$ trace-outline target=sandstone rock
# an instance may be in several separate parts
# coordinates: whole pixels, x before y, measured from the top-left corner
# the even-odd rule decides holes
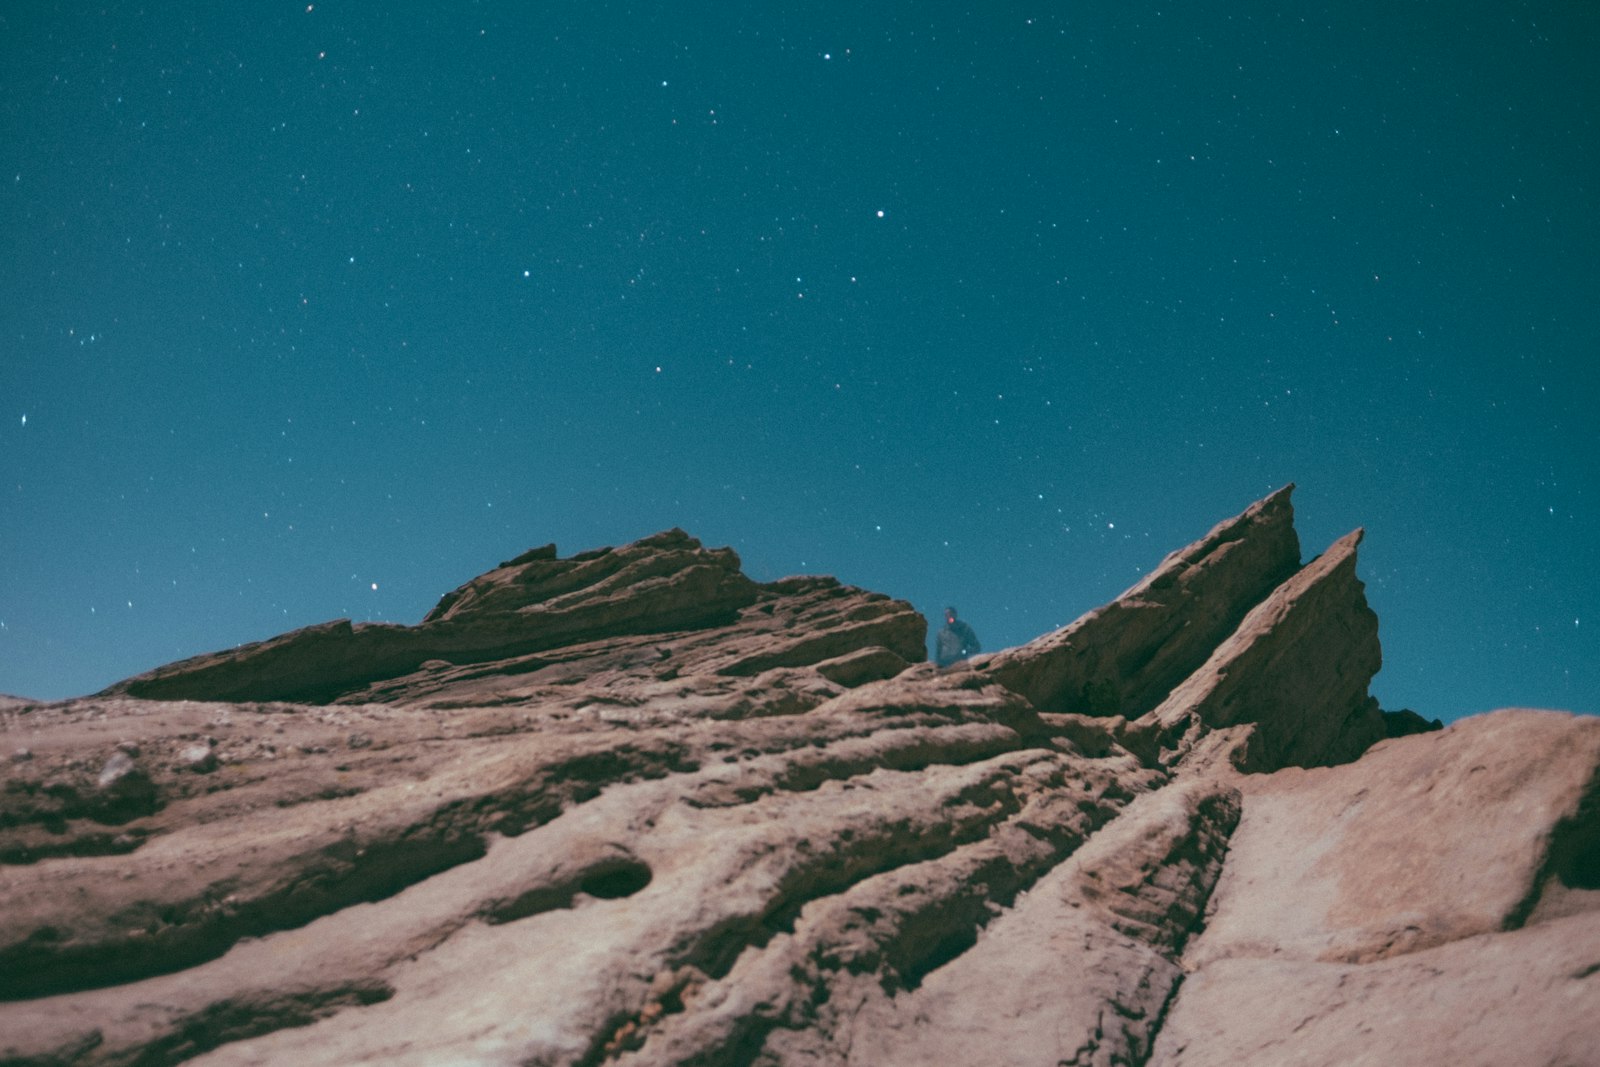
[[[1243,776],[1236,780],[1245,797],[1244,816],[1229,848],[1238,862],[1224,878],[1205,933],[1189,958],[1197,966],[1215,958],[1265,955],[1360,963],[1523,925],[1546,895],[1600,890],[1600,813],[1585,808],[1600,785],[1600,718],[1577,718],[1557,712],[1501,711],[1461,721],[1440,732],[1381,742],[1357,762],[1327,769],[1290,769],[1268,776]],[[1563,849],[1572,855],[1561,869]]]
[[[1152,1062],[1165,1065],[1390,1062],[1531,1064],[1600,1063],[1600,851],[1600,720],[1552,712],[1504,711],[1455,723],[1442,732],[1383,742],[1357,762],[1339,767],[1242,777],[1243,812],[1204,932],[1187,955],[1188,978]]]
[[[1187,979],[1150,1061],[1151,1067],[1280,1067],[1344,1067],[1354,1064],[1578,1065],[1600,1063],[1600,993],[1594,981],[1600,970],[1600,924],[1591,912],[1554,923],[1501,934],[1486,934],[1365,965],[1322,963],[1285,959],[1220,960]]]
[[[1387,734],[1383,718],[1366,687],[1381,665],[1376,619],[1355,576],[1356,548],[1363,535],[1359,529],[1339,540],[1323,555],[1288,580],[1248,614],[1236,630],[1134,730],[1157,733],[1164,763],[1172,763],[1187,755],[1206,732],[1244,725],[1230,743],[1230,758],[1244,770],[1270,770],[1287,766],[1349,762]]]
[[[553,548],[536,550],[450,594],[416,627],[334,621],[235,649],[186,660],[122,682],[106,691],[156,699],[275,700],[327,701],[381,679],[408,673],[433,660],[473,663],[519,655],[606,635],[664,632],[726,622],[758,596],[755,584],[741,574],[732,550],[709,550],[676,529],[618,549],[603,549],[566,560],[553,560]]]
[[[963,1063],[993,1065],[1139,1063],[1148,1057],[1168,1001],[1183,975],[1177,960],[1222,867],[1229,833],[1239,814],[1237,793],[1225,786],[1195,782],[1144,795],[988,927],[972,949],[930,974],[919,989],[856,1012],[848,1030],[849,1063],[871,1064]]]
[[[418,627],[329,622],[261,642],[172,664],[114,685],[104,695],[235,701],[298,700],[316,702],[539,702],[578,679],[612,699],[650,703],[659,692],[622,693],[691,674],[708,679],[710,701],[739,687],[709,682],[715,676],[754,676],[778,667],[803,667],[877,648],[896,658],[876,657],[862,668],[834,667],[852,682],[891,675],[893,666],[923,660],[926,621],[902,601],[844,586],[829,577],[793,578],[758,586],[739,572],[737,556],[729,549],[710,550],[674,529],[616,549],[602,549],[559,560],[552,545],[529,551],[444,597]]]
[[[679,530],[565,559],[545,545],[461,586],[415,627],[330,624],[148,672],[87,700],[10,708],[0,727],[35,757],[0,767],[0,1059],[17,1064],[865,1064],[1436,1062],[1435,1048],[1465,1062],[1540,1063],[1594,1059],[1600,957],[1600,720],[1511,712],[1385,741],[1417,724],[1378,711],[1365,689],[1379,662],[1375,622],[1355,573],[1357,532],[1302,569],[1286,488],[1171,557],[1123,597],[1057,633],[946,672],[923,662],[926,622],[905,603],[818,577],[751,583],[729,550],[708,550]],[[1520,1018],[1493,1032],[1497,997]]]
[[[853,688],[866,682],[887,679],[904,671],[910,664],[898,654],[880,646],[871,646],[816,663],[818,674],[839,685],[848,688]]]
[[[1299,567],[1300,547],[1293,525],[1292,484],[1215,527],[1201,540],[1168,556],[1152,573],[1116,600],[1056,632],[979,661],[994,678],[1047,711],[1137,716],[1156,706],[1182,680],[1199,666],[1250,610]]]

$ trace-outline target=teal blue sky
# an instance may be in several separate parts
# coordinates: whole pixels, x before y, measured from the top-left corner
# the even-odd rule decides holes
[[[1600,7],[1575,3],[1115,4],[642,5],[599,3],[25,4],[0,11],[0,692],[47,698],[81,694],[160,663],[336,617],[414,622],[448,589],[537,543],[575,552],[679,525],[709,544],[735,546],[754,578],[815,571],[911,600],[928,616],[953,602],[991,648],[1028,641],[1119,594],[1172,550],[1291,480],[1306,557],[1357,525],[1368,530],[1358,567],[1382,626],[1381,703],[1447,719],[1512,703],[1600,712],[1599,219]]]

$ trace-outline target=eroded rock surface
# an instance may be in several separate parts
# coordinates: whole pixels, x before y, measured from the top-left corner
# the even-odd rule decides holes
[[[564,559],[549,545],[509,561],[449,595],[415,627],[330,624],[157,669],[83,701],[0,703],[0,1064],[1045,1064],[1449,1062],[1600,1062],[1600,720],[1537,712],[1496,713],[1431,733],[1417,716],[1381,713],[1366,692],[1381,653],[1356,569],[1357,531],[1302,567],[1287,487],[1169,557],[1126,595],[1052,635],[942,672],[924,661],[925,622],[908,604],[819,577],[752,583],[730,550],[708,549],[680,530]],[[1510,1030],[1490,1025],[1500,1005],[1519,1017]]]
[[[1506,710],[1457,722],[1441,732],[1384,741],[1353,764],[1238,778],[1244,809],[1205,930],[1185,960],[1193,972],[1161,1037],[1155,1062],[1190,1067],[1201,1064],[1496,1063],[1600,1063],[1600,719],[1537,711]]]
[[[1197,542],[1168,556],[1143,580],[1114,601],[1057,631],[1015,649],[1002,651],[980,662],[995,678],[1045,711],[1085,711],[1095,714],[1137,716],[1156,706],[1173,688],[1205,661],[1249,612],[1300,567],[1300,546],[1293,524],[1290,485],[1217,526]]]

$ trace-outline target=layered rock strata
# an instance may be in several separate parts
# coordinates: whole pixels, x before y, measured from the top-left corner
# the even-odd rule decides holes
[[[1002,684],[1023,695],[1041,710],[1135,717],[1155,707],[1180,681],[1196,670],[1251,610],[1300,567],[1300,545],[1293,525],[1292,486],[1287,486],[1231,519],[1220,523],[1199,541],[1166,557],[1148,576],[1116,600],[1053,633],[986,659],[986,669]]]
[[[564,559],[546,545],[452,592],[416,627],[332,624],[157,669],[78,702],[0,705],[5,773],[0,816],[0,1064],[1051,1064],[1433,1062],[1436,1046],[1469,1063],[1478,1042],[1500,1063],[1600,1062],[1600,720],[1533,712],[1501,713],[1394,740],[1427,724],[1379,712],[1366,687],[1381,661],[1375,620],[1356,574],[1357,531],[1302,568],[1287,487],[1169,557],[1124,596],[1056,633],[942,672],[924,661],[925,622],[908,604],[817,577],[752,583],[730,550],[709,550],[680,531]],[[1494,996],[1517,1012],[1491,1033]]]

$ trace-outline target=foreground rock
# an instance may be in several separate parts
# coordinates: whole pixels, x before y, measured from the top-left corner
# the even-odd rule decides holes
[[[84,701],[2,708],[7,761],[0,803],[0,1063],[1013,1064],[1372,1062],[1486,1062],[1600,1062],[1600,720],[1533,712],[1497,713],[1432,733],[1414,716],[1381,714],[1365,690],[1382,658],[1356,569],[1357,533],[1302,568],[1287,488],[1171,556],[1123,598],[1038,641],[941,672],[924,662],[925,622],[906,604],[820,578],[751,583],[730,550],[709,550],[679,531],[567,559],[537,548],[452,592],[417,627],[329,625],[161,668]]]
[[[1191,975],[1160,1038],[1156,1062],[1185,1065],[1402,1063],[1569,1064],[1600,1062],[1600,780],[1600,720],[1547,712],[1509,710],[1462,721],[1439,733],[1383,742],[1355,764],[1239,778],[1244,815],[1232,838],[1228,866],[1214,895],[1208,927],[1187,955]]]

